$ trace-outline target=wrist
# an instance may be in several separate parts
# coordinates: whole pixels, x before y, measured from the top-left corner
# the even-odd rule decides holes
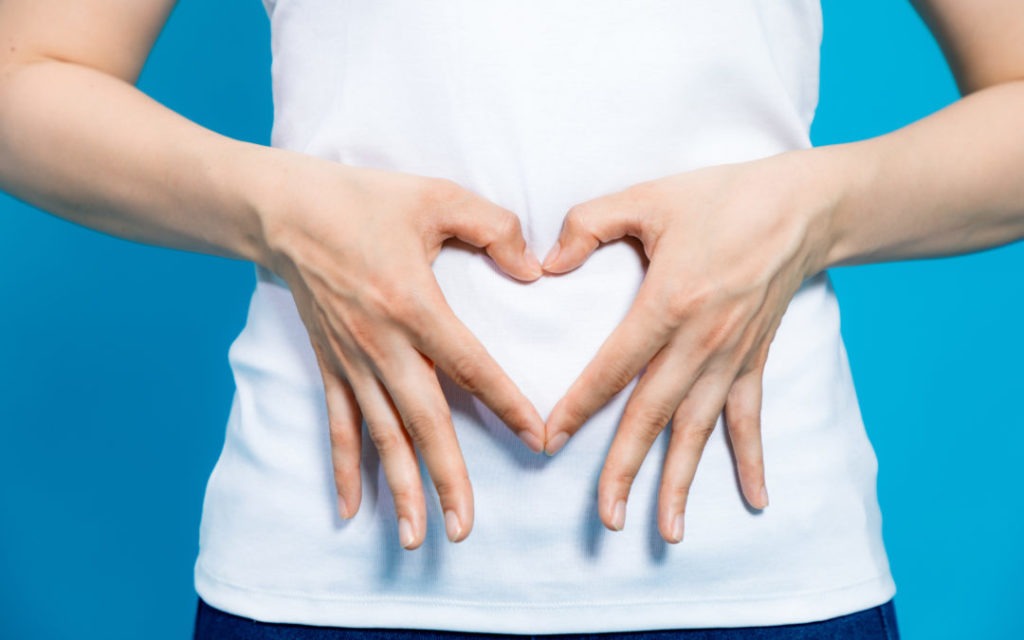
[[[802,177],[800,181],[802,192],[810,198],[802,207],[808,217],[807,227],[806,274],[809,277],[830,268],[846,264],[855,258],[856,251],[852,244],[851,223],[857,219],[851,212],[857,210],[860,194],[865,193],[876,164],[861,143],[842,143],[794,150],[786,153],[800,165],[796,168]]]
[[[286,182],[289,172],[286,161],[291,152],[278,148],[240,141],[232,141],[231,156],[226,164],[228,174],[224,183],[231,185],[233,201],[237,202],[240,209],[238,231],[238,253],[245,259],[272,270],[279,259],[283,224],[282,212],[287,209],[280,201],[288,189]]]
[[[824,235],[820,260],[817,266],[822,270],[834,267],[856,264],[867,248],[858,246],[857,224],[867,218],[864,214],[865,194],[872,193],[872,186],[879,165],[874,146],[865,141],[858,141],[817,147],[819,164],[832,194],[832,203],[825,216]]]

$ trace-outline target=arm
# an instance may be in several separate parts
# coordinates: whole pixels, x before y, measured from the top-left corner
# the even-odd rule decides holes
[[[361,502],[360,452],[362,417],[378,451],[395,503],[401,544],[410,549],[420,546],[426,533],[426,506],[415,447],[419,449],[438,491],[450,540],[463,541],[473,526],[472,490],[434,365],[478,397],[534,450],[540,452],[544,424],[532,405],[449,308],[429,266],[445,240],[454,236],[483,249],[508,274],[527,281],[540,276],[540,264],[527,250],[517,216],[446,179],[349,166],[285,150],[233,140],[195,124],[154,101],[133,86],[154,41],[175,4],[170,0],[0,0],[0,189],[70,221],[128,240],[258,262],[286,280],[308,332],[323,380],[339,513],[352,518]]]
[[[173,7],[174,0],[62,2],[52,0],[0,1],[0,188],[32,204],[68,220],[130,240],[256,261],[263,251],[260,220],[238,174],[253,157],[254,145],[230,139],[197,125],[156,102],[133,86],[149,51]]]
[[[622,529],[630,486],[657,435],[671,422],[672,432],[663,466],[658,509],[659,528],[666,541],[679,542],[683,537],[685,504],[704,446],[723,413],[745,498],[755,509],[768,506],[761,441],[762,380],[770,345],[791,299],[803,281],[831,266],[956,254],[1004,244],[1024,237],[1024,4],[1010,0],[917,0],[916,5],[943,45],[964,97],[932,115],[893,132],[857,142],[794,150],[752,161],[712,166],[647,181],[576,205],[568,210],[558,244],[543,266],[556,274],[577,268],[599,244],[630,235],[641,239],[651,263],[631,310],[552,411],[547,423],[546,450],[555,453],[600,408],[646,367],[628,401],[599,480],[599,511],[606,528]]]
[[[953,70],[963,97],[945,108],[893,132],[865,140],[814,149],[826,164],[836,164],[829,171],[844,178],[838,203],[830,215],[830,241],[818,268],[894,260],[952,255],[994,247],[1024,238],[1024,4],[1010,0],[965,3],[955,0],[915,0],[915,6],[935,34]]]

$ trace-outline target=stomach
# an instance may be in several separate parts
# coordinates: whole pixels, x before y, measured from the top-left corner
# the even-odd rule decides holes
[[[441,379],[474,490],[474,529],[461,544],[448,543],[436,493],[424,466],[421,470],[429,517],[425,543],[413,553],[400,547],[391,494],[365,427],[362,448],[363,502],[355,518],[341,522],[336,513],[323,386],[309,339],[286,284],[258,266],[257,280],[244,327],[227,354],[236,385],[223,449],[206,489],[196,575],[201,594],[238,612],[273,611],[309,622],[363,620],[381,626],[410,624],[453,611],[481,613],[477,629],[554,630],[601,626],[572,612],[621,612],[621,620],[632,620],[635,603],[659,608],[661,622],[730,625],[747,616],[747,602],[790,601],[758,607],[750,622],[795,621],[808,593],[824,593],[830,604],[807,615],[827,615],[835,590],[888,576],[875,493],[876,461],[862,423],[839,328],[839,307],[827,272],[808,279],[790,302],[769,352],[763,383],[762,426],[770,507],[757,513],[742,498],[724,425],[720,418],[701,458],[687,505],[686,538],[676,546],[661,540],[655,517],[661,465],[671,429],[662,431],[633,483],[623,532],[605,530],[596,513],[597,479],[635,380],[611,400],[554,457],[534,454],[473,396]],[[389,3],[319,3],[316,16],[302,0],[287,0],[273,12],[275,116],[273,144],[344,163],[449,178],[519,215],[529,246],[542,256],[553,243],[570,206],[645,180],[712,164],[748,160],[808,145],[813,93],[785,84],[768,51],[734,42],[761,43],[760,22],[748,11],[702,11],[712,4],[652,2],[581,13],[575,3],[550,3],[550,20],[537,30],[538,3],[418,3],[415,28],[397,28]],[[605,244],[574,272],[523,284],[501,273],[482,252],[445,246],[431,266],[450,306],[545,417],[630,308],[645,275],[643,255],[634,241]],[[402,616],[387,621],[382,603],[400,607]],[[813,71],[817,52],[809,47],[801,58]]]
[[[771,348],[764,381],[763,433],[767,483],[774,502],[761,513],[747,507],[738,485],[729,443],[721,418],[701,458],[688,501],[686,538],[678,546],[666,543],[657,531],[656,508],[662,462],[671,428],[659,435],[632,486],[624,531],[606,531],[596,512],[597,479],[634,381],[604,407],[553,457],[532,453],[479,400],[442,379],[474,491],[475,521],[468,539],[454,546],[446,540],[438,498],[424,466],[420,465],[428,511],[428,532],[421,552],[409,553],[398,544],[393,501],[376,453],[364,430],[362,452],[363,502],[354,519],[340,522],[336,514],[323,390],[313,354],[288,289],[260,270],[247,322],[228,353],[236,385],[225,445],[208,485],[201,532],[200,566],[209,576],[263,591],[338,597],[479,599],[481,592],[504,602],[533,603],[615,601],[623,591],[651,600],[732,598],[833,588],[887,572],[875,494],[876,460],[863,428],[838,327],[838,308],[827,273],[808,279],[789,305]],[[634,248],[609,244],[577,278],[553,279],[546,288],[512,282],[472,252],[442,252],[435,267],[453,307],[545,416],[626,310],[644,272]]]

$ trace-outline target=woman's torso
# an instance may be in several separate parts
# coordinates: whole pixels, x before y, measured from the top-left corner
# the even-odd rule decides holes
[[[596,481],[632,383],[597,414],[553,458],[532,453],[476,399],[442,379],[475,493],[474,529],[459,545],[446,541],[437,497],[424,468],[429,530],[419,550],[400,548],[391,498],[371,442],[363,438],[363,505],[352,521],[336,517],[323,389],[308,338],[284,282],[259,267],[246,325],[228,353],[237,386],[223,451],[207,487],[196,573],[199,595],[221,609],[261,620],[325,625],[427,628],[515,633],[593,632],[708,626],[745,626],[818,620],[878,605],[893,595],[875,491],[876,457],[865,434],[839,328],[839,310],[827,273],[808,279],[789,306],[771,348],[764,381],[763,433],[771,505],[759,514],[744,506],[721,420],[703,455],[687,502],[687,538],[671,546],[658,533],[654,511],[667,430],[658,438],[631,489],[625,530],[605,530],[596,513]],[[808,131],[817,101],[821,16],[817,0],[266,0],[272,31],[275,118],[272,144],[350,164],[449,178],[520,215],[529,245],[541,256],[553,242],[571,205],[662,175],[810,146]],[[644,274],[635,243],[605,245],[571,275],[523,284],[501,274],[481,252],[445,247],[432,266],[451,306],[545,417],[627,310]]]

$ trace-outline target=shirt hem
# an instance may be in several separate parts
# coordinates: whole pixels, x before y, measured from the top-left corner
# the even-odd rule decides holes
[[[425,629],[485,633],[532,634],[621,632],[697,628],[768,626],[814,622],[848,614],[882,604],[895,596],[896,586],[890,573],[831,589],[729,599],[670,599],[637,601],[493,602],[412,596],[381,597],[377,596],[353,597],[323,594],[300,594],[245,587],[214,576],[197,561],[195,568],[195,588],[199,596],[210,605],[227,612],[259,621],[337,627]]]

